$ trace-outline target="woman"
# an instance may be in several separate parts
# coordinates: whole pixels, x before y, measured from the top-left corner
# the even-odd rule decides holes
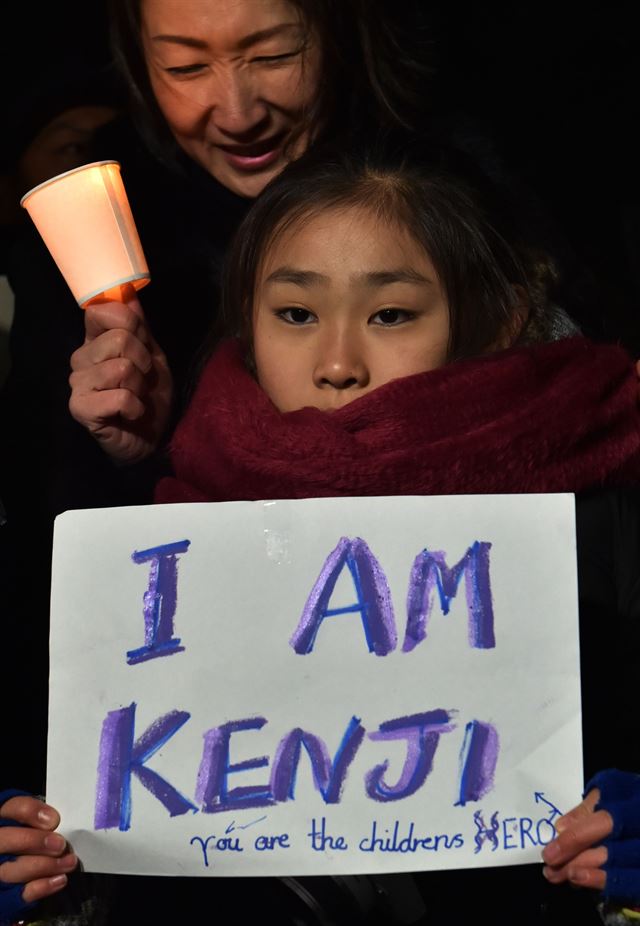
[[[386,3],[351,0],[187,0],[178,4],[167,0],[112,0],[111,9],[115,55],[131,91],[134,121],[146,144],[144,148],[127,134],[104,133],[94,156],[116,157],[123,162],[123,174],[154,281],[142,299],[153,333],[166,356],[178,397],[208,328],[217,298],[217,268],[231,235],[250,202],[291,158],[322,138],[381,124],[419,126],[424,114],[417,104],[423,71],[407,51],[409,39],[391,19]],[[43,475],[48,491],[42,501],[53,514],[72,506],[131,501],[150,484],[145,473],[122,473],[93,452],[80,430],[66,422],[66,363],[82,339],[80,316],[39,243],[34,240],[16,256],[11,278],[17,301],[13,349],[14,372],[7,393],[19,410],[14,426],[27,443],[33,419],[42,421],[43,392],[49,408],[44,416],[55,455]],[[108,329],[118,341],[135,325],[131,313],[122,312],[114,319],[88,315],[87,344],[73,364],[81,372],[97,360],[122,354],[107,338],[92,346],[95,336]],[[136,462],[157,444],[167,425],[171,389],[165,388],[154,419],[144,421],[145,448],[113,453],[119,462]],[[114,414],[97,404],[93,418],[81,420],[94,431]],[[102,378],[83,385],[97,391],[109,384]],[[187,316],[176,319],[176,306],[185,307]]]

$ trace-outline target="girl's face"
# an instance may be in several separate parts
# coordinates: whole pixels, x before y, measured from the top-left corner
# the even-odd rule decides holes
[[[440,367],[446,363],[450,327],[448,305],[431,260],[418,243],[397,225],[379,220],[365,209],[331,210],[292,225],[268,248],[257,278],[254,303],[253,334],[257,379],[279,411],[286,412],[309,406],[324,410],[337,409],[390,381]]]
[[[141,0],[143,46],[152,88],[160,108],[177,142],[193,159],[231,191],[254,198],[286,164],[284,149],[293,129],[299,125],[304,110],[314,98],[319,83],[320,55],[316,40],[307,36],[295,5],[287,0]],[[303,135],[290,155],[299,156],[309,140]]]

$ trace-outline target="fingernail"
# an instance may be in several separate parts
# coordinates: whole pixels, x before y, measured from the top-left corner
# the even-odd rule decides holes
[[[60,875],[54,876],[48,879],[48,883],[51,888],[60,888],[64,886],[67,882],[68,879],[66,874],[62,874]]]
[[[548,844],[544,849],[542,853],[542,856],[545,862],[552,865],[561,855],[561,848],[555,841]]]
[[[38,811],[37,817],[40,822],[47,824],[52,824],[56,819],[56,813],[52,809],[45,806]]]
[[[71,870],[75,868],[77,864],[77,857],[74,853],[67,855],[60,859],[58,859],[58,863],[59,867],[65,870]]]
[[[54,833],[45,837],[44,844],[49,851],[60,852],[64,849],[66,842],[62,836]]]
[[[587,884],[590,880],[588,872],[583,869],[573,870],[569,869],[568,873],[568,877],[571,882],[575,884]]]

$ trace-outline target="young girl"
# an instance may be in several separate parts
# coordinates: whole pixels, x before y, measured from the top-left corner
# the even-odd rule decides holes
[[[489,217],[482,197],[437,171],[393,153],[295,163],[268,189],[243,224],[228,262],[225,293],[226,328],[238,337],[221,345],[209,360],[171,448],[172,475],[159,483],[157,502],[349,495],[577,491],[622,485],[640,473],[640,432],[633,365],[621,350],[568,337],[566,321],[547,301],[548,265],[508,244],[515,232]],[[547,882],[532,867],[425,874],[422,878],[429,922],[453,921],[460,892],[493,923],[596,922],[589,895],[549,887],[551,882],[570,882],[602,889],[625,900],[640,898],[640,864],[634,858],[640,786],[635,775],[608,773],[598,779],[582,805],[559,822],[560,837],[545,849]],[[640,603],[638,520],[632,498],[618,493],[596,491],[579,500],[578,517],[586,770],[589,776],[605,765],[640,769],[633,736],[619,735],[632,704],[620,658],[633,643]],[[153,363],[142,317],[128,335],[136,340],[136,361],[123,368],[122,383],[131,419],[145,414],[143,375]]]

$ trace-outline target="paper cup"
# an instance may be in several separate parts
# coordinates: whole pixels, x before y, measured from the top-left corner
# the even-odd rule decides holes
[[[84,308],[99,296],[123,300],[128,285],[137,290],[149,283],[150,275],[121,177],[119,163],[115,161],[101,161],[76,168],[45,181],[26,193],[21,200],[21,205],[26,208],[79,305]]]

